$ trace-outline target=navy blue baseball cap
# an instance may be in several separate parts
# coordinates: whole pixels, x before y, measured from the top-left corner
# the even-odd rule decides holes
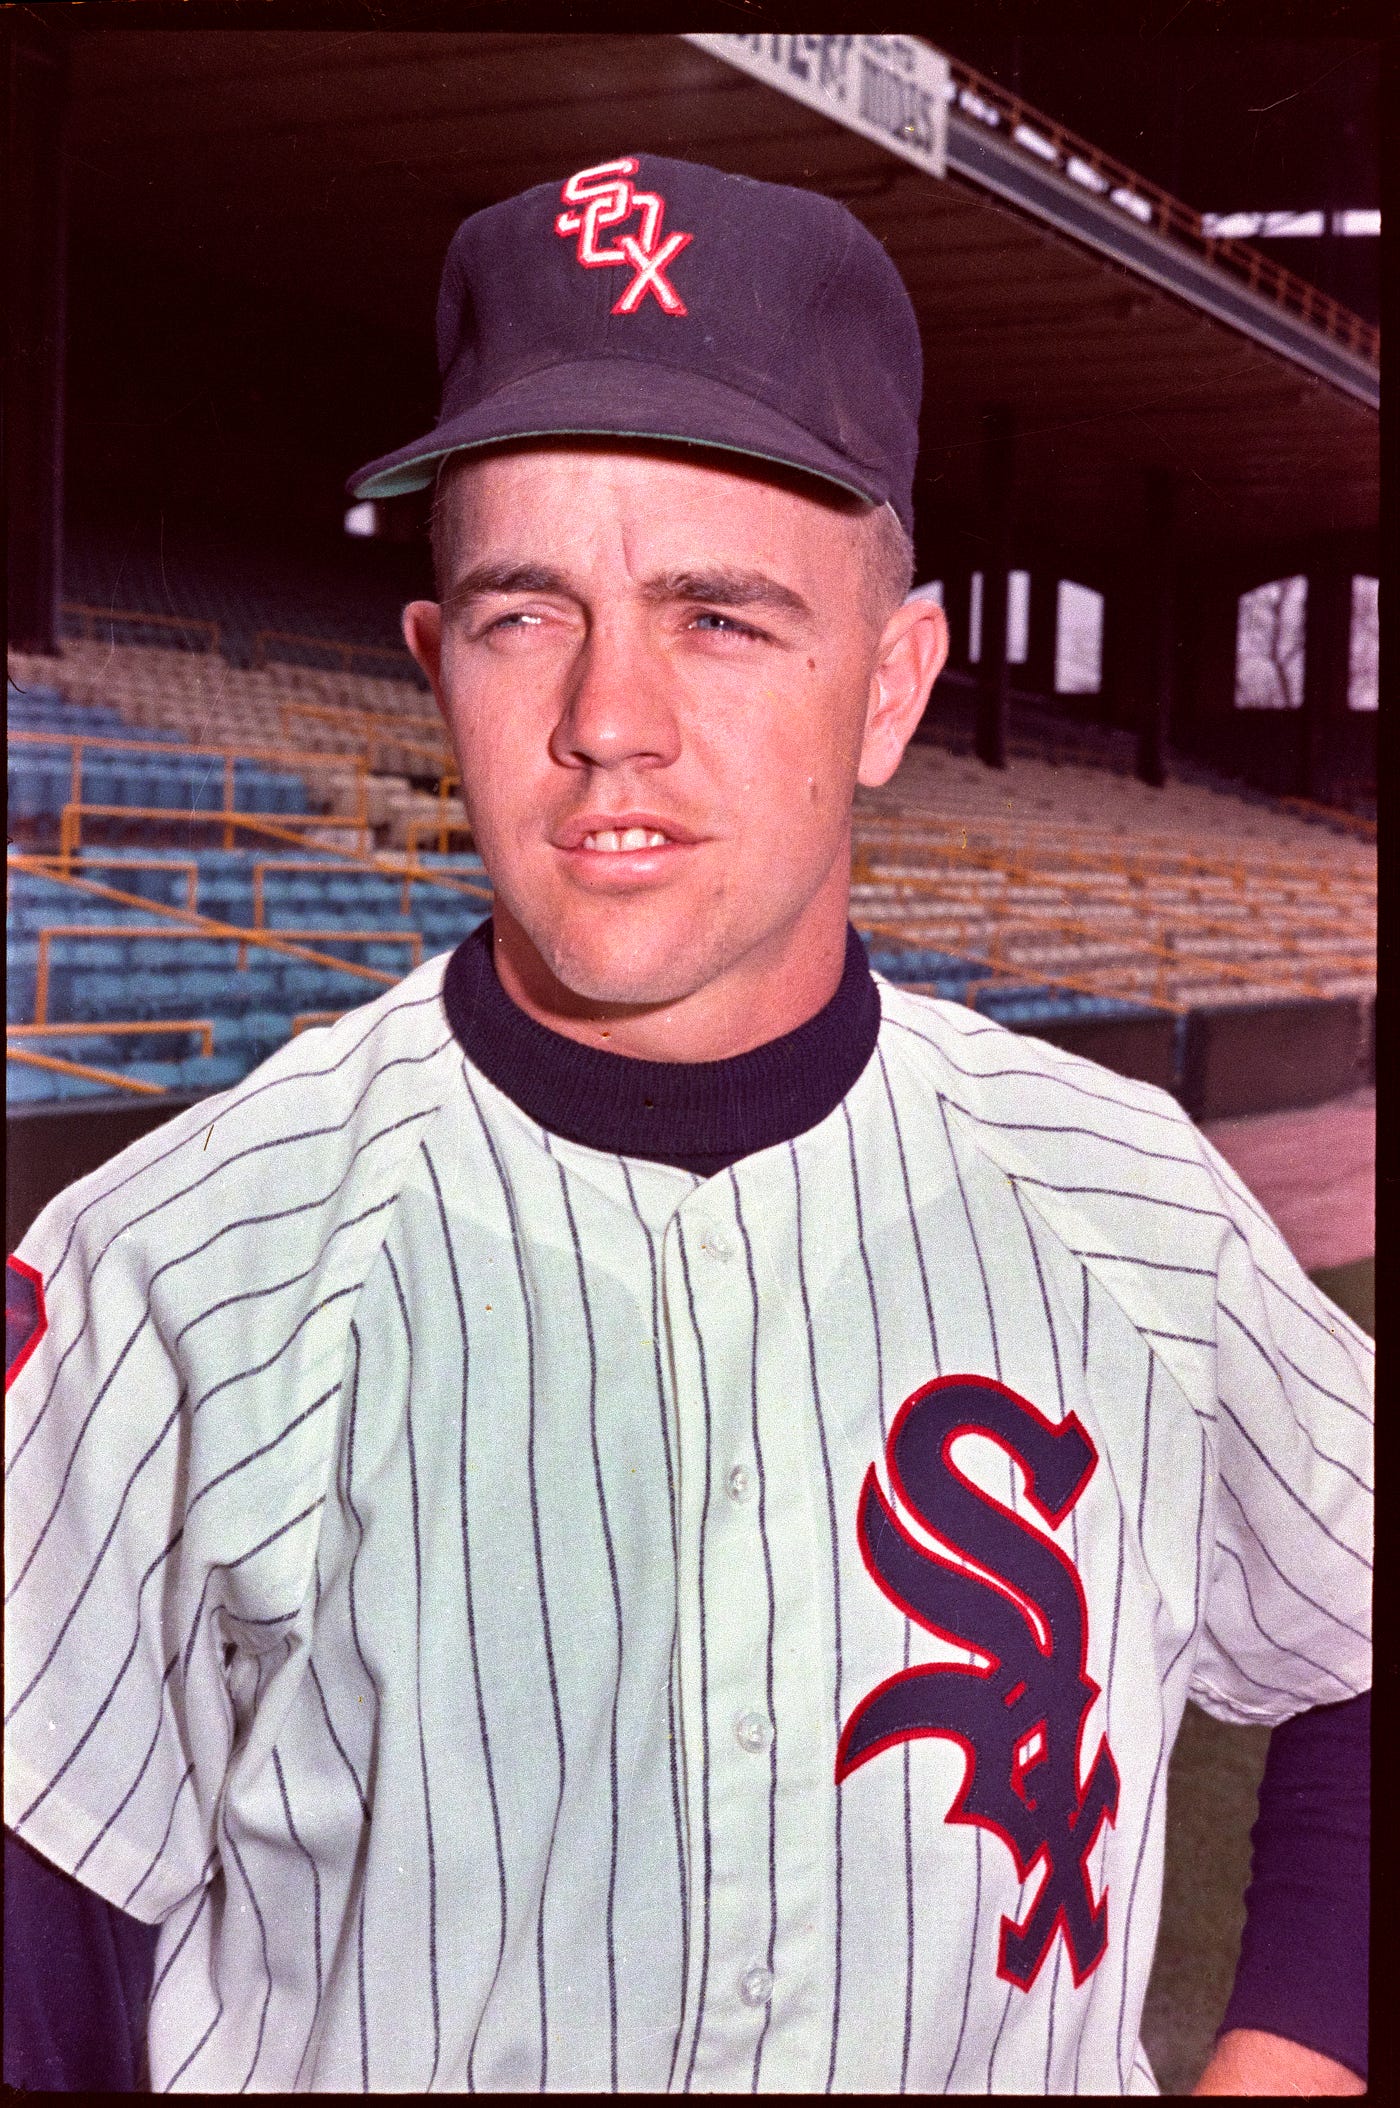
[[[626,155],[489,207],[463,221],[448,250],[436,317],[442,404],[434,431],[360,469],[347,486],[356,499],[382,498],[427,487],[448,455],[514,439],[592,435],[688,443],[730,451],[812,475],[874,504],[888,503],[909,533],[923,368],[918,326],[905,285],[877,239],[841,204],[819,193],[756,180],[665,157]]]

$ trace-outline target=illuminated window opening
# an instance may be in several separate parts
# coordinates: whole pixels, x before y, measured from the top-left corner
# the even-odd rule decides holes
[[[1055,691],[1062,694],[1091,694],[1100,692],[1102,680],[1103,619],[1104,607],[1103,595],[1072,580],[1059,580],[1057,587],[1055,662]]]
[[[1375,711],[1378,707],[1379,640],[1379,582],[1377,578],[1359,575],[1353,577],[1349,653],[1348,706],[1354,711]]]
[[[1294,709],[1302,706],[1306,620],[1307,580],[1302,575],[1268,582],[1239,597],[1237,613],[1234,707],[1245,709]]]

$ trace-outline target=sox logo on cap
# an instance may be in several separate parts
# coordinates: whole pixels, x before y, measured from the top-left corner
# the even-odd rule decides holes
[[[566,205],[583,209],[562,212],[555,220],[555,231],[562,236],[578,236],[577,260],[586,269],[629,264],[635,269],[633,278],[613,306],[612,314],[635,314],[649,291],[668,315],[685,316],[687,309],[664,271],[692,240],[692,234],[677,231],[660,241],[666,205],[661,195],[635,190],[628,179],[639,170],[637,158],[626,157],[577,172],[562,186],[561,197]],[[640,239],[634,234],[619,235],[616,247],[599,247],[599,228],[620,226],[636,209],[641,213]]]

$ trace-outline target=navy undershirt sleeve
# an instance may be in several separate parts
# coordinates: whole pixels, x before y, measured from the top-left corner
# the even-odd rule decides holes
[[[146,2090],[145,2031],[158,1928],[134,1919],[48,1862],[7,1829],[4,1844],[4,2083],[34,2091],[126,2092]]]
[[[1221,2029],[1246,2028],[1273,2033],[1329,2056],[1363,2078],[1367,2076],[1369,1884],[1370,1692],[1340,1704],[1310,1709],[1273,1730],[1254,1829],[1252,1877],[1246,1896],[1246,1921],[1236,1979]]]

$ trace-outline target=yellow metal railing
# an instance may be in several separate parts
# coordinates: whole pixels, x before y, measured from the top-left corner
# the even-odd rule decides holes
[[[972,957],[1025,981],[1039,975],[1088,992],[1181,1008],[1210,992],[1224,1000],[1269,994],[1322,995],[1372,988],[1376,978],[1375,852],[1358,844],[1327,856],[1290,853],[1286,846],[1250,842],[1218,852],[1168,834],[1023,820],[1013,814],[931,815],[857,811],[852,866],[852,919],[858,926],[902,947]]]
[[[252,873],[253,924],[255,928],[266,928],[265,878],[267,873],[331,873],[353,869],[383,877],[403,877],[404,883],[400,911],[407,914],[411,888],[414,883],[435,885],[468,897],[489,903],[494,896],[489,884],[432,872],[424,867],[410,864],[401,867],[385,861],[362,859],[352,861],[319,857],[265,859],[254,864]]]
[[[79,923],[45,925],[38,933],[33,1023],[38,1026],[49,1022],[47,1011],[51,945],[56,940],[143,941],[228,941],[238,945],[237,968],[246,971],[248,947],[270,949],[386,986],[395,986],[396,975],[308,948],[302,940],[401,943],[408,944],[414,965],[421,963],[422,939],[420,932],[321,930],[291,931],[274,938],[268,933],[200,918],[193,927],[176,927]]]
[[[402,879],[401,911],[407,913],[413,885],[430,886],[489,903],[494,895],[488,880],[447,873],[380,850],[364,855],[323,846],[316,859],[287,858],[267,859],[253,867],[255,907],[262,897],[263,881],[259,874],[268,870],[343,870]],[[69,878],[74,866],[86,864],[141,868],[164,866],[166,859],[113,858],[95,850],[63,850],[56,852],[9,850],[7,861],[7,887],[9,868],[88,888],[124,904],[135,905],[156,913],[181,913],[145,896],[96,887],[91,883]],[[276,822],[269,821],[259,830],[296,847],[303,847],[295,835],[281,831]],[[187,868],[192,860],[170,859],[170,865]]]
[[[146,1034],[200,1034],[200,1053],[206,1057],[214,1052],[214,1027],[212,1019],[161,1020],[37,1022],[29,1024],[6,1024],[7,1041],[32,1038],[69,1039],[76,1037],[126,1036]]]
[[[372,711],[357,705],[329,705],[288,701],[277,706],[285,729],[288,719],[308,719],[319,726],[328,726],[356,738],[409,749],[450,767],[454,759],[441,720],[431,715]],[[415,733],[428,735],[419,740]]]
[[[947,53],[956,108],[974,120],[1000,132],[1040,167],[1053,165],[1067,181],[1108,201],[1133,219],[1204,256],[1210,263],[1370,363],[1379,364],[1380,330],[1246,241],[1208,236],[1200,213],[966,63]]]
[[[331,966],[350,975],[385,985],[394,985],[395,977],[387,972],[318,952],[296,941],[271,932],[230,924],[89,880],[54,871],[51,860],[42,861],[11,851],[8,861],[16,869],[56,880],[84,896],[107,900],[167,919],[191,935],[234,939],[311,963]],[[162,933],[125,924],[115,927],[121,937]],[[90,934],[98,925],[78,924],[79,934]],[[376,940],[389,933],[375,932]]]
[[[406,828],[406,847],[409,857],[416,856],[421,841],[436,838],[438,851],[446,854],[451,836],[465,836],[469,844],[473,841],[472,830],[465,816],[453,820],[446,811],[447,798],[439,795],[440,815],[434,819],[421,818],[408,821]]]
[[[329,771],[343,777],[348,769],[354,773],[357,786],[357,809],[353,819],[363,832],[367,827],[368,768],[364,755],[297,752],[296,748],[134,740],[112,735],[81,732],[14,731],[9,734],[10,745],[61,747],[71,752],[71,773],[68,806],[94,814],[129,813],[132,817],[178,819],[202,817],[201,810],[183,806],[165,808],[85,804],[82,794],[84,756],[91,749],[139,754],[172,763],[213,759],[222,765],[222,805],[219,810],[226,820],[224,848],[233,847],[232,826],[239,816],[236,807],[236,770],[239,762],[252,762],[299,775]],[[315,825],[320,819],[333,826],[341,824],[341,816],[279,815],[296,825]]]
[[[103,629],[118,625],[139,626],[203,638],[203,649],[210,654],[220,651],[220,625],[213,620],[95,606],[65,601],[60,604],[61,615],[75,619],[82,638],[100,640]]]
[[[300,815],[283,813],[274,821],[263,815],[222,808],[208,810],[82,803],[65,805],[60,816],[59,860],[66,865],[81,845],[84,818],[142,819],[167,823],[212,825],[224,828],[224,847],[231,849],[235,830],[281,840],[303,847],[305,833],[314,830],[356,833],[363,848],[368,848],[373,837],[366,818],[328,814]]]
[[[185,876],[187,888],[186,909],[191,912],[198,912],[199,866],[195,858],[145,857],[106,854],[93,850],[86,850],[69,859],[70,865],[98,868],[119,868],[123,871],[175,871]],[[46,864],[51,860],[42,852],[32,852],[24,863],[15,853],[7,857],[7,905],[9,900],[10,876],[13,869],[28,869],[31,864]],[[45,871],[42,875],[61,881],[62,873]]]
[[[1124,847],[1122,836],[1074,822],[1052,823],[978,815],[963,819],[896,820],[858,812],[853,874],[859,881],[875,856],[884,864],[894,855],[917,860],[927,870],[941,869],[935,860],[1027,874],[1044,869],[1053,870],[1059,884],[1065,871],[1083,872],[1096,881],[1115,873],[1127,883],[1153,885],[1166,878],[1225,883],[1241,890],[1260,881],[1321,888],[1375,887],[1373,860],[1299,856],[1256,844],[1224,854],[1208,853],[1182,843],[1178,835],[1134,830],[1131,849]]]
[[[1322,804],[1299,797],[1285,797],[1280,801],[1286,809],[1297,812],[1306,819],[1336,827],[1361,840],[1374,844],[1378,838],[1377,822],[1343,808]]]
[[[7,1037],[7,1060],[49,1071],[75,1076],[138,1095],[165,1096],[165,1087],[93,1065],[79,1063],[60,1057],[44,1055],[29,1049],[11,1045]]]
[[[338,670],[351,673],[354,659],[366,657],[391,662],[402,680],[411,681],[413,663],[405,648],[352,643],[343,640],[263,628],[254,634],[252,649],[252,663],[255,668],[265,667],[272,656],[269,648],[278,644],[306,650],[324,651],[336,658]]]

